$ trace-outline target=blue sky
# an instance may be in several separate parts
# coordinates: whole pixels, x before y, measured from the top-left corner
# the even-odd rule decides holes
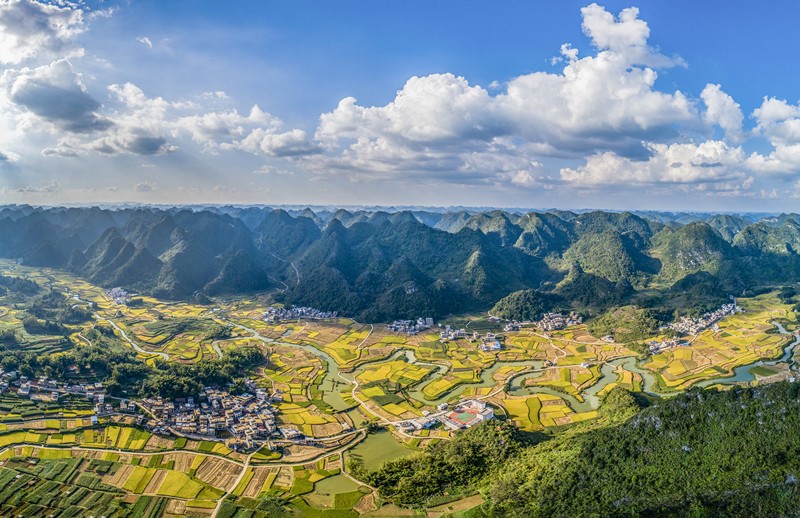
[[[51,4],[34,0],[0,0],[0,201],[50,204],[94,202],[443,205],[684,209],[697,210],[791,210],[800,191],[800,114],[797,73],[788,57],[798,45],[800,5],[791,3],[652,1],[642,2],[420,2],[293,2],[117,1]]]

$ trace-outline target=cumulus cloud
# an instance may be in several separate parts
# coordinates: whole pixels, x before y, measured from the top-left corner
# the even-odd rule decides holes
[[[108,123],[101,135],[88,138],[75,137],[61,140],[58,146],[46,149],[42,152],[47,155],[73,156],[93,152],[111,155],[125,153],[144,155],[157,155],[177,151],[178,147],[169,141],[168,137],[178,130],[180,125],[175,114],[183,110],[196,108],[194,104],[189,102],[170,102],[160,97],[148,98],[141,89],[129,82],[123,85],[113,84],[108,88],[114,109],[108,110]]]
[[[276,157],[295,157],[313,154],[319,150],[318,145],[311,142],[305,131],[298,129],[293,129],[285,132],[281,132],[270,129],[257,128],[234,146],[252,153]]]
[[[81,149],[77,148],[66,141],[62,141],[55,146],[43,149],[40,153],[44,156],[51,157],[61,157],[74,158],[82,156],[85,154]]]
[[[296,173],[293,171],[282,168],[270,165],[263,165],[253,171],[253,174],[258,175],[293,175]]]
[[[719,84],[708,84],[701,93],[701,97],[707,107],[703,115],[704,120],[711,125],[718,125],[724,132],[727,139],[737,144],[743,140],[743,116],[740,105],[729,95],[723,92]]]
[[[20,157],[16,154],[11,152],[5,151],[7,152],[0,151],[0,165],[6,164],[10,164],[19,161]]]
[[[256,127],[265,131],[273,131],[281,126],[280,120],[261,110],[258,105],[254,105],[246,116],[241,114],[236,110],[219,111],[179,117],[175,123],[175,133],[188,135],[193,141],[201,143],[208,150],[213,149],[224,143],[229,143],[233,140],[242,139],[247,135],[248,130]]]
[[[576,168],[563,168],[560,173],[561,179],[566,182],[581,186],[624,185],[686,184],[712,188],[716,184],[728,187],[734,183],[745,189],[753,183],[752,177],[748,175],[744,163],[746,156],[741,148],[728,146],[724,141],[706,141],[701,143],[649,144],[651,155],[647,160],[634,160],[609,152],[597,154],[588,158],[585,164]]]
[[[49,139],[41,154],[47,157],[80,157],[93,154],[158,155],[197,148],[206,153],[233,151],[268,157],[270,163],[255,174],[282,174],[305,169],[318,174],[339,174],[353,180],[372,178],[488,185],[505,189],[544,189],[559,185],[595,188],[606,185],[671,186],[721,192],[739,192],[752,186],[754,172],[800,172],[800,106],[769,97],[753,114],[756,130],[774,146],[772,153],[747,155],[739,146],[747,138],[741,106],[717,84],[708,84],[698,96],[656,87],[661,69],[686,65],[681,58],[663,54],[649,44],[650,28],[634,7],[615,14],[594,3],[582,9],[582,29],[592,46],[587,54],[565,42],[553,62],[556,71],[527,73],[484,88],[450,72],[410,78],[386,105],[361,105],[355,97],[345,97],[330,112],[321,114],[314,131],[284,127],[283,121],[256,106],[239,111],[223,91],[206,92],[186,100],[171,100],[146,92],[131,82],[108,85],[105,98],[101,85],[84,84],[84,79],[63,56],[82,52],[74,40],[94,14],[68,2],[45,3],[34,0],[0,0],[0,62],[15,66],[0,75],[0,108],[5,103],[6,119],[26,138],[38,130]],[[55,54],[63,57],[38,68],[25,61]],[[133,188],[139,193],[155,188],[144,181]],[[151,49],[154,43],[144,34],[136,40]],[[20,13],[30,14],[21,25],[13,22]]]
[[[25,193],[44,194],[60,192],[62,188],[61,184],[54,180],[47,184],[38,186],[31,185],[20,188],[16,190],[19,193]]]
[[[41,2],[34,0],[1,0],[0,5],[0,63],[9,64],[17,64],[31,58],[51,58],[55,56],[66,56],[70,57],[83,54],[83,50],[73,42],[74,37],[85,30],[84,10],[78,5],[68,2]]]
[[[63,59],[41,67],[6,70],[0,81],[5,88],[10,101],[19,107],[24,108],[44,121],[51,123],[62,130],[75,133],[87,133],[107,129],[112,125],[109,120],[99,115],[100,103],[89,94],[80,75],[75,72],[70,62]]]
[[[684,64],[683,60],[678,57],[667,57],[650,48],[647,43],[650,33],[649,25],[644,21],[638,18],[639,12],[638,8],[634,7],[623,9],[616,18],[602,7],[594,3],[581,9],[583,20],[582,27],[584,32],[591,40],[594,46],[600,50],[609,50],[615,53],[624,54],[631,63],[659,67]]]
[[[648,45],[649,28],[634,8],[623,10],[617,18],[594,3],[582,10],[584,31],[597,49],[596,55],[579,58],[577,50],[568,45],[561,47],[563,70],[559,73],[536,72],[511,79],[504,90],[494,95],[487,90],[451,73],[410,78],[389,104],[370,107],[362,106],[352,97],[344,98],[334,110],[321,116],[315,136],[328,151],[328,156],[318,161],[320,168],[336,167],[355,170],[372,171],[422,172],[451,168],[468,171],[468,157],[476,153],[496,152],[502,155],[516,154],[523,162],[535,162],[541,157],[580,157],[609,150],[623,157],[644,158],[650,151],[642,142],[668,142],[680,137],[677,127],[698,130],[704,125],[695,103],[679,91],[669,93],[656,90],[657,69],[682,64],[681,59],[664,56]],[[507,169],[487,167],[483,175],[517,179],[517,185],[531,184],[519,181],[533,172],[510,177]]]
[[[223,92],[216,92],[211,97],[201,96],[200,101],[170,101],[159,96],[151,97],[133,83],[113,84],[108,87],[110,98],[109,106],[103,110],[104,116],[97,115],[101,105],[88,94],[79,77],[66,68],[69,62],[61,61],[40,70],[58,69],[66,79],[34,82],[29,76],[40,75],[61,77],[57,74],[25,70],[8,76],[10,99],[20,106],[75,135],[60,140],[58,145],[46,148],[42,153],[47,156],[79,156],[86,153],[156,155],[175,152],[179,149],[177,142],[185,138],[199,144],[204,152],[216,153],[220,150],[242,150],[253,154],[292,158],[315,153],[319,147],[301,130],[282,131],[282,120],[265,112],[256,104],[245,115],[234,109],[209,111],[209,104],[227,99]],[[64,98],[73,102],[63,106]]]
[[[748,159],[748,165],[758,171],[770,173],[796,173],[800,171],[800,105],[793,105],[784,100],[769,97],[765,97],[760,107],[754,110],[753,115],[757,123],[756,130],[769,140],[774,149],[771,153],[765,155],[757,152],[752,154]]]

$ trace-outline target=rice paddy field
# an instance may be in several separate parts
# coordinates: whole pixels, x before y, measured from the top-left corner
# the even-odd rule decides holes
[[[566,367],[553,368],[545,370],[540,376],[529,378],[525,380],[525,386],[536,386],[549,387],[575,396],[577,399],[582,400],[581,393],[584,389],[592,385],[598,381],[600,377],[600,366],[596,364],[588,367],[577,365]]]
[[[788,326],[797,325],[797,315],[791,311],[791,305],[781,303],[773,292],[752,298],[738,299],[738,303],[746,312],[730,316],[719,322],[719,330],[707,329],[696,336],[688,347],[673,347],[653,356],[650,362],[643,366],[657,374],[658,385],[665,390],[683,390],[700,381],[733,374],[733,368],[753,363],[761,359],[778,358],[782,353],[783,347],[791,341],[791,336],[779,334],[771,322],[780,321]]]
[[[27,277],[95,305],[100,321],[73,326],[69,339],[25,333],[21,320],[22,312],[13,304],[0,299],[0,331],[14,328],[22,339],[19,347],[35,354],[53,354],[83,345],[82,333],[92,326],[117,326],[146,352],[138,355],[143,362],[165,354],[171,362],[190,363],[222,354],[226,348],[257,344],[269,353],[270,363],[250,374],[259,386],[284,394],[276,404],[279,426],[291,427],[319,441],[320,445],[283,444],[277,453],[265,448],[254,454],[245,469],[247,455],[232,451],[219,442],[157,436],[131,425],[132,421],[91,421],[92,405],[82,398],[65,397],[59,401],[33,400],[8,392],[0,394],[0,515],[14,508],[26,516],[64,515],[69,516],[210,516],[218,507],[221,515],[242,516],[258,510],[265,495],[280,496],[300,515],[351,516],[377,509],[380,504],[370,490],[351,478],[344,468],[346,459],[357,459],[369,470],[392,458],[414,454],[429,443],[448,438],[450,432],[440,427],[403,436],[393,427],[399,421],[419,417],[442,401],[453,404],[462,398],[481,397],[524,430],[541,431],[595,418],[598,410],[578,411],[618,386],[637,393],[653,382],[659,392],[684,390],[699,382],[731,375],[737,367],[779,357],[791,337],[776,333],[775,320],[791,331],[798,327],[797,315],[773,293],[737,301],[746,311],[720,321],[718,330],[708,329],[691,338],[691,346],[666,349],[634,367],[635,353],[623,344],[601,342],[588,333],[585,325],[543,334],[529,328],[505,333],[483,315],[471,315],[447,322],[457,328],[496,333],[504,348],[498,351],[481,351],[479,339],[441,340],[434,330],[411,337],[391,332],[382,325],[366,325],[346,318],[272,323],[261,320],[268,297],[221,299],[209,305],[172,303],[141,295],[133,305],[115,305],[100,288],[62,272],[23,267],[0,261],[0,271]],[[764,365],[749,370],[759,381],[787,374],[785,365]],[[534,394],[508,395],[507,383],[514,378]],[[360,429],[373,420],[393,431],[369,434]],[[118,329],[107,328],[128,346]]]
[[[233,484],[243,468],[237,462],[220,457],[186,452],[146,453],[140,451],[119,452],[95,448],[93,442],[67,438],[57,446],[58,441],[51,441],[54,435],[14,432],[0,436],[0,446],[3,450],[0,471],[3,488],[0,492],[0,514],[7,515],[10,509],[21,512],[20,516],[46,516],[50,513],[62,513],[66,516],[87,516],[93,512],[98,516],[161,516],[166,508],[171,508],[176,515],[194,515],[194,509],[213,509],[218,501]],[[127,429],[108,427],[102,437],[116,437],[118,444],[129,440],[132,446],[142,446],[141,437]],[[15,483],[20,479],[27,491],[21,493]],[[64,447],[79,443],[81,447]]]
[[[537,394],[526,397],[506,397],[500,403],[511,419],[522,429],[528,431],[538,431],[549,427],[562,426],[571,424],[597,417],[597,411],[592,411],[577,413],[571,409],[564,399],[554,395],[546,394]]]

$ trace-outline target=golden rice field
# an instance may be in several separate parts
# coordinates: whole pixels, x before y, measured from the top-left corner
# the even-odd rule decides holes
[[[770,293],[747,299],[739,299],[738,303],[746,312],[727,317],[719,322],[719,331],[708,329],[704,330],[691,341],[691,346],[671,348],[653,356],[650,362],[643,366],[656,374],[660,385],[666,389],[682,390],[701,380],[732,374],[734,368],[752,363],[760,359],[769,359],[779,357],[790,338],[777,333],[771,322],[777,320],[797,324],[797,315],[791,311],[791,306],[780,302],[774,294]]]
[[[608,384],[599,391],[597,395],[601,397],[605,396],[609,392],[618,386],[633,392],[642,392],[642,377],[640,374],[629,371],[621,366],[619,366],[614,371],[617,376],[617,380]]]
[[[579,399],[582,399],[580,395],[581,391],[597,382],[601,376],[599,365],[593,365],[589,367],[584,367],[580,365],[574,365],[574,366],[545,369],[540,376],[525,379],[525,386],[538,386],[549,387],[572,395]]]
[[[510,418],[522,429],[528,431],[537,431],[550,427],[567,425],[597,417],[597,411],[577,413],[572,410],[562,398],[548,394],[536,394],[531,396],[521,397],[507,397],[500,402]]]

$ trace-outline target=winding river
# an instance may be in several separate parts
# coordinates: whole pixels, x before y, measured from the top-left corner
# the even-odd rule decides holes
[[[791,370],[795,368],[796,364],[794,359],[796,346],[800,343],[800,333],[789,333],[779,322],[773,321],[772,324],[776,326],[780,334],[794,336],[794,340],[784,346],[782,356],[774,360],[759,360],[755,362],[734,368],[732,376],[711,379],[696,384],[696,386],[705,387],[716,384],[727,384],[741,382],[748,382],[756,380],[755,375],[750,371],[753,367],[765,365],[776,365],[780,363],[788,363]]]
[[[433,406],[460,396],[468,388],[486,388],[496,386],[497,382],[494,377],[498,370],[506,366],[526,367],[522,371],[511,375],[506,381],[507,394],[515,396],[538,394],[550,394],[564,399],[575,412],[582,412],[598,409],[600,402],[599,393],[609,384],[618,380],[619,375],[615,372],[619,367],[642,376],[642,392],[653,397],[669,397],[680,392],[666,392],[659,390],[656,376],[650,371],[639,367],[636,356],[622,357],[601,363],[600,376],[597,382],[582,391],[579,398],[565,392],[548,387],[537,386],[525,387],[525,380],[540,377],[547,368],[540,360],[512,361],[498,361],[480,373],[481,381],[476,383],[463,383],[434,399],[427,398],[423,392],[426,385],[445,375],[450,366],[418,361],[413,350],[404,348],[395,351],[388,357],[367,362],[357,367],[349,374],[341,373],[335,360],[326,352],[310,345],[290,343],[262,336],[256,330],[231,322],[235,325],[250,332],[256,338],[270,344],[303,349],[317,356],[323,363],[325,374],[320,386],[324,401],[338,412],[353,407],[342,399],[340,392],[343,384],[351,385],[359,374],[380,364],[403,358],[410,363],[429,366],[437,368],[426,379],[407,389],[408,395],[421,402]],[[759,365],[772,365],[789,362],[793,366],[795,349],[800,343],[800,334],[794,334],[794,340],[787,344],[781,357],[770,361],[761,360],[735,368],[732,376],[721,376],[699,382],[693,386],[704,387],[720,383],[732,383],[752,381],[756,379],[749,369]],[[790,335],[779,322],[772,322],[781,334]]]

